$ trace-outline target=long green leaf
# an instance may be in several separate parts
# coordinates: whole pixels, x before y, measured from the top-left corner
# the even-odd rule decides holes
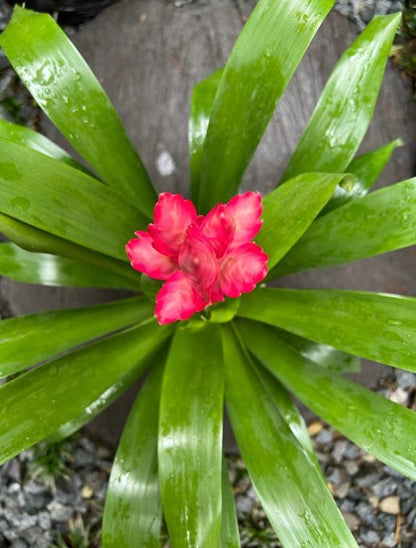
[[[52,281],[52,274],[46,278],[44,273],[35,266],[37,259],[33,257],[33,252],[59,255],[69,260],[73,266],[71,272],[66,268],[66,279],[71,286],[70,274],[89,269],[91,282],[88,286],[100,287],[91,281],[96,277],[99,285],[101,279],[106,280],[113,279],[112,285],[105,287],[123,288],[128,287],[134,289],[138,288],[139,278],[133,269],[126,263],[94,251],[34,227],[0,212],[0,232],[19,247],[24,249],[17,250],[15,246],[8,246],[17,253],[16,258],[19,262],[21,268],[18,272],[5,265],[14,275],[14,279],[21,277],[18,281],[26,281],[32,283],[41,283],[47,285]],[[58,285],[58,271],[64,269],[57,264],[70,264],[66,261],[62,262],[59,257],[54,257],[56,272],[54,285]],[[33,262],[34,272],[29,271],[28,263]],[[39,282],[31,282],[32,278],[36,280],[38,276]],[[24,250],[31,252],[24,255]],[[63,276],[63,272],[59,272],[59,276]]]
[[[393,39],[401,17],[399,13],[392,15],[374,18],[353,44],[340,58],[325,87],[307,127],[282,177],[283,182],[303,172],[318,171],[343,172],[353,157],[358,148],[371,120]]]
[[[25,147],[0,139],[0,212],[53,234],[113,257],[126,260],[124,246],[138,228],[144,228],[147,221],[141,213],[122,199],[110,189],[93,178],[57,160]]]
[[[190,547],[209,548],[218,546],[221,526],[222,443],[223,374],[220,333],[217,325],[206,324],[199,328],[178,328],[173,341],[166,366],[163,382],[160,412],[159,441],[159,473],[163,508],[170,538],[174,548]]]
[[[46,137],[43,135],[26,127],[13,123],[3,119],[0,119],[0,138],[11,141],[15,143],[38,151],[48,156],[56,159],[82,171],[87,172],[86,168],[65,151]]]
[[[309,173],[301,175],[288,182],[287,184],[277,188],[263,199],[263,214],[264,224],[255,241],[269,254],[268,268],[271,269],[288,251],[304,233],[332,195],[337,184],[343,179],[344,175],[332,174]]]
[[[312,464],[314,464],[317,471],[322,474],[319,462],[315,453],[313,447],[305,422],[299,410],[284,386],[264,368],[258,368],[257,373],[263,388],[263,392],[267,392],[277,408],[279,413],[286,422],[290,430],[302,447]]]
[[[221,534],[219,548],[240,548],[240,543],[239,532],[234,495],[227,468],[227,463],[224,457],[223,459],[222,472],[222,509]]]
[[[201,166],[203,155],[203,148],[209,123],[209,119],[219,82],[224,69],[220,69],[212,75],[195,85],[192,92],[190,112],[188,132],[188,136],[190,152],[190,164],[191,190],[193,201],[197,202],[198,198],[201,171]]]
[[[304,357],[334,372],[340,373],[349,372],[360,372],[360,359],[357,357],[327,345],[321,343],[317,343],[284,330],[275,327],[274,329],[277,335],[287,344],[291,346]]]
[[[124,384],[125,378],[131,378],[133,369],[138,376],[145,369],[151,355],[170,333],[171,329],[162,328],[153,321],[148,324],[131,329],[123,333],[93,344],[37,368],[0,387],[0,463],[5,462],[23,450],[56,432],[59,428],[78,416],[108,390],[116,384]]]
[[[290,547],[305,546],[315,546],[331,548],[340,547],[344,548],[357,546],[328,490],[322,477],[292,433],[269,394],[264,388],[247,354],[241,349],[228,324],[223,329],[223,337],[226,383],[226,403],[235,436],[252,480],[269,520],[284,546]]]
[[[72,348],[91,340],[138,323],[153,316],[152,304],[144,298],[133,298],[84,308],[53,311],[4,320],[0,322],[0,377],[8,376]]]
[[[378,190],[362,198],[354,200],[316,220],[288,253],[273,272],[275,277],[303,270],[307,270],[341,264],[365,258],[410,246],[416,244],[416,178]]]
[[[102,539],[104,548],[159,548],[159,543],[162,514],[157,468],[157,449],[159,406],[163,368],[159,366],[152,371],[138,396],[130,413],[120,441],[110,477],[104,512]]]
[[[247,346],[278,379],[302,401],[316,413],[363,448],[387,464],[416,480],[416,413],[393,402],[343,377],[322,368],[318,368],[287,345],[266,327],[256,322],[245,322],[240,325]]]
[[[11,243],[1,243],[0,248],[0,275],[20,282],[53,286],[87,287],[92,288],[137,289],[134,283],[119,275],[68,259],[48,254],[28,252]]]
[[[318,342],[330,345],[353,354],[411,371],[416,371],[416,352],[414,343],[416,336],[416,299],[404,296],[339,290],[298,290],[261,288],[241,299],[238,315],[247,318],[273,325]]]
[[[116,400],[121,394],[127,390],[137,381],[138,375],[148,367],[152,367],[155,364],[160,363],[160,358],[165,351],[169,341],[164,341],[153,355],[142,364],[142,368],[138,374],[135,369],[131,369],[123,378],[123,383],[116,382],[100,394],[88,407],[83,409],[69,421],[60,427],[44,440],[49,443],[56,443],[70,436],[88,423]],[[148,323],[145,319],[142,323]]]
[[[139,157],[133,147],[118,116],[103,89],[84,60],[65,34],[49,15],[32,12],[16,6],[11,21],[0,37],[0,44],[16,71],[39,105],[71,144],[99,175],[121,195],[140,209],[146,216],[151,217],[156,195],[146,171]]]
[[[389,143],[372,151],[354,158],[344,171],[355,176],[355,182],[351,189],[345,190],[338,186],[334,195],[321,212],[321,214],[325,214],[347,203],[353,199],[365,196],[379,177],[387,164],[394,150],[398,147],[404,144],[399,138]]]
[[[240,35],[230,55],[220,82],[211,114],[204,147],[199,205],[202,213],[217,203],[228,199],[236,192],[243,174],[261,138],[278,102],[310,42],[333,4],[333,0],[262,0],[257,5]],[[308,171],[321,171],[312,169]]]

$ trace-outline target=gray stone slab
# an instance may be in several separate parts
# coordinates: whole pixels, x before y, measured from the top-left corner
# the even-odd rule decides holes
[[[223,65],[254,1],[236,3],[231,0],[211,0],[205,3],[194,3],[179,9],[163,2],[152,0],[124,0],[105,11],[74,37],[74,41],[109,94],[141,155],[159,191],[189,192],[189,166],[187,142],[187,120],[191,90],[194,84]],[[356,26],[338,14],[332,12],[316,37],[284,96],[244,179],[243,189],[258,189],[265,192],[273,188],[307,122],[326,80],[339,56],[357,35]],[[389,64],[372,125],[364,141],[362,151],[370,150],[400,136],[407,144],[396,152],[380,181],[379,187],[414,175],[415,131],[415,104],[411,98],[411,85],[396,68]],[[416,295],[415,269],[416,265],[416,251],[412,248],[380,257],[327,270],[288,277],[281,285],[292,287],[327,287],[396,292],[409,295]],[[20,314],[34,310],[94,302],[114,296],[111,292],[93,292],[29,287],[2,280],[1,291],[10,304],[13,313]],[[117,436],[133,396],[132,391],[130,397],[113,407],[95,421],[96,432],[106,433],[107,440],[114,440]],[[359,381],[373,386],[379,377],[381,366],[367,363]],[[71,150],[51,124],[44,121],[44,128],[49,137]],[[174,163],[165,169],[167,154]]]

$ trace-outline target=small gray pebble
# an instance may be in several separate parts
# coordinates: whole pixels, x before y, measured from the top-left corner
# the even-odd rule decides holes
[[[50,544],[50,539],[46,539],[44,532],[40,527],[34,527],[25,531],[24,539],[28,542],[29,546],[39,548],[47,548]],[[48,543],[49,540],[49,545]]]
[[[349,443],[348,442],[344,455],[346,459],[354,460],[357,459],[358,453],[358,452],[357,448],[353,445]]]
[[[333,440],[333,435],[331,431],[327,429],[323,429],[316,437],[315,440],[317,444],[328,444],[332,442]]]
[[[360,502],[357,506],[355,510],[361,520],[365,525],[373,527],[377,525],[377,521],[373,510],[371,506],[364,502]]]
[[[393,548],[396,546],[395,533],[396,532],[391,532],[383,537],[382,542],[382,546],[386,548]]]
[[[367,472],[363,469],[355,479],[355,483],[360,487],[369,487],[374,485],[379,479],[379,475],[375,472],[365,473]]]
[[[359,466],[357,462],[349,460],[345,461],[344,465],[347,472],[350,476],[354,476],[359,470]]]
[[[50,514],[46,511],[42,511],[44,512],[39,512],[37,516],[38,518],[38,523],[41,528],[46,531],[50,529],[51,527],[51,523],[52,523]]]
[[[28,544],[24,541],[20,539],[18,539],[11,544],[11,548],[27,548],[28,546]]]
[[[341,483],[345,482],[346,479],[344,471],[339,468],[334,468],[331,473],[327,476],[327,480],[334,484],[336,486],[340,485]]]
[[[397,371],[396,374],[397,382],[400,387],[404,389],[407,389],[411,387],[416,384],[416,375],[413,374],[409,372],[401,372]]]
[[[361,538],[362,540],[367,543],[371,545],[374,545],[378,547],[380,542],[380,537],[378,533],[372,530],[363,528],[360,530]]]
[[[252,501],[245,497],[241,496],[237,496],[236,499],[236,504],[237,514],[240,515],[250,515],[253,506]]]
[[[386,478],[376,483],[372,486],[372,490],[377,497],[381,499],[396,493],[397,489],[397,483],[394,479],[390,478]]]
[[[48,504],[47,508],[51,515],[51,519],[54,521],[63,522],[68,520],[71,516],[73,512],[72,508],[64,506],[64,505],[57,501],[53,500],[52,502]]]
[[[332,454],[333,458],[333,459],[337,464],[341,463],[342,460],[345,454],[345,452],[347,448],[347,441],[345,440],[340,440],[335,443],[334,449]]]

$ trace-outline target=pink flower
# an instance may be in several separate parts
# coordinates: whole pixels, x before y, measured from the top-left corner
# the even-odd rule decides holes
[[[156,298],[155,316],[160,324],[189,319],[193,314],[216,302],[224,300],[224,296],[235,298],[254,289],[256,285],[266,276],[268,257],[260,247],[251,241],[262,227],[261,215],[262,211],[261,196],[255,191],[233,197],[227,204],[218,204],[206,216],[198,215],[192,202],[177,194],[164,193],[160,195],[154,209],[154,223],[150,224],[147,232],[139,231],[135,233],[137,237],[130,240],[125,248],[133,268],[155,279],[166,280]]]

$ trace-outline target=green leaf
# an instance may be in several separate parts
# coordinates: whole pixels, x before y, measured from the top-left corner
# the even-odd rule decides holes
[[[117,382],[108,388],[86,408],[82,410],[68,422],[61,426],[51,435],[49,435],[45,441],[48,443],[56,443],[70,436],[84,426],[116,400],[121,394],[127,390],[137,381],[138,375],[135,369],[131,369],[124,377],[122,383]],[[143,371],[147,367],[159,362],[160,358],[168,345],[168,342],[164,341],[160,346],[157,351],[143,366]],[[146,319],[143,324],[149,322]]]
[[[349,380],[323,368],[317,368],[314,363],[308,360],[287,345],[266,327],[254,322],[247,322],[240,326],[247,346],[278,379],[302,401],[316,413],[356,443],[385,463],[411,478],[416,480],[416,414],[409,410]]]
[[[257,374],[263,388],[263,392],[266,392],[275,404],[279,413],[286,422],[290,430],[302,447],[305,453],[318,472],[322,475],[322,471],[316,455],[305,423],[302,416],[290,395],[282,384],[265,369],[262,367],[257,369]]]
[[[192,200],[197,203],[198,198],[201,170],[201,166],[203,155],[203,148],[208,127],[210,114],[220,79],[224,69],[219,69],[210,76],[194,86],[191,99],[190,115],[189,120],[188,134],[190,153],[190,166],[191,186]]]
[[[370,152],[364,154],[353,159],[344,171],[351,174],[355,177],[353,188],[347,190],[337,187],[334,195],[321,212],[321,214],[325,214],[347,203],[353,199],[365,196],[379,177],[387,164],[394,150],[398,147],[404,144],[399,138],[389,143]]]
[[[286,184],[279,187],[263,199],[263,214],[264,224],[259,234],[256,238],[256,242],[269,254],[268,266],[269,270],[282,258],[307,229],[332,195],[337,184],[343,179],[344,175],[334,174],[308,173],[295,178]]]
[[[221,534],[219,548],[240,548],[239,531],[235,504],[234,495],[227,468],[227,463],[224,457],[223,459],[222,470],[222,509]]]
[[[107,255],[127,261],[124,249],[126,243],[137,229],[145,227],[147,222],[143,215],[107,187],[95,179],[55,159],[50,158],[34,150],[0,139],[0,208],[1,212],[40,229]]]
[[[78,416],[84,411],[88,413],[88,406],[94,402],[115,384],[124,384],[125,378],[131,378],[132,370],[138,376],[148,364],[150,356],[172,331],[162,328],[153,322],[134,328],[91,345],[57,359],[20,376],[0,387],[0,463],[5,462],[23,450],[56,432],[59,428]]]
[[[74,159],[74,158],[61,148],[43,135],[26,127],[12,123],[4,119],[0,119],[0,138],[11,141],[13,143],[28,147],[67,164],[72,167],[88,173],[85,167]]]
[[[416,371],[416,354],[414,342],[416,335],[416,298],[373,293],[337,290],[298,290],[262,288],[241,298],[238,316],[273,325],[320,343],[327,344],[356,355],[411,371]]]
[[[130,281],[125,278],[107,271],[98,269],[72,260],[48,254],[28,252],[10,243],[1,243],[0,248],[0,275],[20,282],[50,286],[61,286],[99,288],[130,289],[136,288],[134,282]]]
[[[120,441],[110,477],[104,512],[102,539],[104,548],[137,548],[159,548],[159,543],[162,514],[157,468],[157,449],[159,406],[163,368],[158,366],[150,374],[139,394],[130,413]]]
[[[140,209],[146,216],[151,217],[156,195],[146,171],[139,157],[133,147],[117,114],[100,84],[84,60],[66,35],[49,15],[37,13],[16,6],[11,21],[0,37],[0,44],[14,68],[41,108],[78,152],[91,166],[103,180],[107,183],[120,195]]]
[[[178,328],[173,341],[166,366],[163,382],[160,411],[159,442],[159,474],[163,508],[170,539],[175,548],[190,547],[209,548],[218,546],[221,526],[222,442],[223,374],[220,333],[217,326],[205,323],[201,328]]]
[[[152,317],[153,311],[151,304],[143,298],[132,298],[84,308],[53,311],[4,320],[0,321],[0,377],[8,376],[91,340],[130,326]]]
[[[126,263],[94,251],[36,228],[4,214],[0,213],[0,232],[22,249],[9,245],[10,251],[3,251],[10,254],[10,261],[15,253],[21,269],[12,268],[13,263],[5,264],[5,271],[11,274],[4,274],[14,279],[31,283],[41,283],[48,286],[54,279],[54,285],[73,285],[76,281],[75,274],[85,272],[85,282],[90,287],[98,287],[112,279],[111,285],[104,287],[137,289],[139,278],[135,271]],[[48,253],[47,262],[54,261],[54,267],[57,273],[52,277],[51,270],[44,272],[40,265],[43,260],[40,256],[37,260],[33,252]],[[51,258],[51,254],[56,254],[71,260],[62,260],[58,257]],[[24,249],[32,253],[24,253]],[[33,265],[34,271],[30,270]],[[32,282],[31,279],[39,281]],[[65,271],[65,281],[63,278]],[[62,282],[58,283],[61,278]]]
[[[328,490],[322,477],[308,457],[279,412],[274,402],[260,380],[256,369],[246,353],[242,350],[233,334],[229,323],[223,326],[223,338],[226,382],[226,404],[235,436],[252,480],[265,512],[283,545],[288,547],[311,546],[332,548],[339,547],[345,548],[357,546]]]
[[[236,193],[243,174],[253,155],[278,102],[308,46],[323,20],[333,5],[333,0],[264,0],[257,4],[241,33],[230,55],[221,78],[211,114],[205,142],[201,171],[201,181],[199,206],[202,213],[219,202],[226,200]]]
[[[416,178],[378,190],[362,198],[354,200],[316,220],[288,253],[273,272],[276,277],[295,272],[337,265],[407,247],[416,243]]]
[[[371,120],[392,43],[401,15],[397,13],[387,16],[375,17],[347,51],[340,58],[325,87],[307,127],[282,177],[283,182],[301,173],[315,171],[344,172],[358,148]]]
[[[360,359],[357,357],[324,344],[314,342],[284,330],[275,327],[274,329],[279,338],[299,352],[304,357],[325,368],[337,373],[352,372],[360,372]]]

